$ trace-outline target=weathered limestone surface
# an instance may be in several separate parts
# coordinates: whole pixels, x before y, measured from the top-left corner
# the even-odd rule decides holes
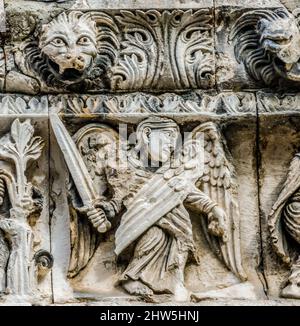
[[[236,0],[112,1],[74,0],[49,1],[5,0],[4,5],[5,28],[0,31],[0,304],[165,304],[205,304],[236,305],[299,305],[300,293],[300,164],[299,157],[300,135],[300,51],[299,0],[282,0],[240,1]]]

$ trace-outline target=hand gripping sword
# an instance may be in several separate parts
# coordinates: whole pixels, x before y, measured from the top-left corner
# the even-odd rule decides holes
[[[50,122],[57,141],[62,152],[67,165],[82,201],[85,207],[92,208],[98,197],[94,187],[93,181],[90,176],[86,166],[72,138],[66,129],[64,125],[60,119],[57,114],[50,114]],[[111,223],[107,219],[104,212],[99,209],[96,217],[88,217],[92,223],[97,229],[99,233],[104,233],[108,231],[111,227]],[[98,221],[103,220],[105,221],[99,226],[96,226]]]

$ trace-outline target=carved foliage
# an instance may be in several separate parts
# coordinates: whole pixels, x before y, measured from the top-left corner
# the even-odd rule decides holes
[[[212,86],[214,70],[213,69],[213,41],[211,33],[212,27],[212,16],[209,10],[202,9],[195,12],[191,10],[185,11],[180,10],[159,12],[155,10],[130,12],[123,10],[117,19],[125,31],[124,40],[121,44],[121,50],[119,63],[114,69],[114,83],[113,88],[128,89],[145,89],[153,87],[161,89],[168,87],[169,88],[206,88]]]
[[[30,120],[26,120],[26,121],[22,123],[17,119],[12,124],[10,136],[7,135],[0,140],[1,147],[0,148],[0,157],[5,160],[13,161],[15,166],[16,174],[17,189],[18,201],[17,201],[20,205],[25,196],[30,198],[31,192],[30,188],[27,184],[27,179],[25,173],[29,161],[38,159],[41,154],[42,148],[43,150],[44,143],[41,137],[33,137],[34,129],[30,123]]]
[[[201,92],[197,93],[190,93],[188,97],[178,95],[171,93],[160,95],[153,95],[142,93],[137,93],[122,95],[111,95],[89,96],[85,95],[81,96],[66,95],[58,97],[54,96],[49,96],[49,110],[73,115],[101,114],[106,113],[117,114],[121,113],[126,114],[150,114],[160,113],[171,114],[186,113],[193,114],[191,113],[216,114],[230,114],[234,115],[245,114],[256,114],[256,105],[255,94],[243,92],[239,93],[221,93],[214,96]],[[2,103],[7,102],[3,98]],[[36,99],[35,103],[41,103]],[[27,109],[31,112],[31,106]],[[42,97],[41,101],[46,100]],[[27,104],[30,105],[32,101]]]
[[[300,102],[300,98],[299,94],[286,94],[282,95],[282,94],[267,93],[259,92],[257,95],[259,113],[267,113],[278,112],[282,111],[283,112],[299,112]]]

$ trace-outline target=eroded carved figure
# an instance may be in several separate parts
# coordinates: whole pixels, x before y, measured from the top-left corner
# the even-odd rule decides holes
[[[274,10],[260,9],[244,13],[235,23],[230,35],[230,39],[234,41],[236,59],[240,62],[243,62],[249,75],[257,81],[270,85],[277,83],[281,79],[290,81],[296,83],[300,83],[300,41],[299,18],[299,10],[297,10],[297,4],[293,1],[282,1],[290,10],[279,8]]]
[[[73,138],[78,148],[77,155],[71,143],[67,148],[68,134],[58,117],[52,119],[52,126],[64,155],[75,185],[79,184],[78,175],[84,171],[77,168],[80,164],[78,156],[82,157],[93,184],[89,187],[86,175],[81,175],[80,187],[77,186],[77,192],[71,191],[73,211],[73,248],[70,267],[70,276],[74,277],[85,267],[93,255],[99,239],[90,226],[102,233],[108,230],[116,217],[121,216],[120,224],[115,235],[115,253],[120,256],[125,253],[132,257],[119,279],[119,283],[129,294],[151,297],[155,294],[172,294],[177,301],[187,301],[191,294],[186,289],[184,279],[184,270],[189,259],[197,260],[190,216],[191,210],[199,214],[199,221],[212,249],[229,269],[243,282],[247,279],[241,263],[239,240],[239,212],[233,175],[233,168],[226,157],[218,130],[213,123],[204,123],[195,128],[190,138],[185,141],[179,156],[176,150],[180,142],[180,131],[178,126],[172,119],[151,117],[139,123],[136,133],[137,142],[125,152],[114,130],[107,126],[98,124],[88,125],[78,131]],[[98,199],[88,203],[86,197],[94,197],[88,189],[82,190],[83,185],[96,190]],[[203,143],[197,136],[204,135]],[[127,162],[128,158],[128,165],[124,165],[120,162]]]
[[[300,182],[299,178],[300,160],[300,155],[297,153],[291,163],[286,180],[279,196],[272,208],[272,210],[269,216],[269,227],[273,246],[275,251],[286,265],[291,269],[291,274],[284,289],[282,290],[281,295],[288,298],[300,299]]]

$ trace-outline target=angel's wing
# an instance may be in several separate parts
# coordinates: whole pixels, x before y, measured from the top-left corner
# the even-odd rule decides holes
[[[205,150],[204,164],[205,164],[203,177],[197,182],[197,186],[222,208],[223,208],[227,216],[228,241],[225,244],[221,239],[211,235],[208,231],[207,219],[201,219],[204,233],[212,249],[231,271],[242,280],[246,280],[247,276],[243,269],[241,261],[240,242],[239,215],[236,186],[234,182],[234,169],[227,158],[225,152],[223,143],[222,143],[220,134],[215,124],[209,122],[200,125],[193,131],[194,135],[198,133],[203,133],[204,137],[204,152]]]
[[[79,152],[82,157],[93,180],[95,190],[100,197],[106,195],[109,190],[106,175],[105,175],[108,162],[117,161],[117,152],[118,134],[110,127],[106,125],[96,123],[87,125],[79,130],[73,137]],[[71,207],[71,256],[69,268],[69,277],[75,277],[79,272],[85,268],[94,254],[99,244],[100,236],[92,226],[85,215],[80,213]],[[76,204],[76,192],[73,187],[70,193],[72,198],[73,206],[81,206]]]
[[[298,153],[292,161],[289,168],[287,177],[280,194],[277,200],[274,204],[272,208],[271,212],[268,217],[268,225],[271,237],[273,247],[275,251],[282,259],[285,263],[289,264],[291,260],[289,256],[288,251],[286,250],[284,234],[281,229],[281,217],[282,211],[288,199],[299,189],[300,185],[300,156]]]

